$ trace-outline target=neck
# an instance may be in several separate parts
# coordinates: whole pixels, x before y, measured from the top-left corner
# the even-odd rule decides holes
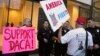
[[[91,26],[94,28],[95,26],[96,25]]]
[[[45,27],[44,27],[45,30],[49,28]]]
[[[77,28],[83,28],[83,25],[77,25]]]

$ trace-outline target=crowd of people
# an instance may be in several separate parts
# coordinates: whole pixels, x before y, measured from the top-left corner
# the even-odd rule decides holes
[[[43,25],[42,28],[40,28],[39,27],[37,36],[38,42],[38,48],[39,56],[53,56],[51,55],[56,56],[93,56],[91,55],[96,56],[100,56],[100,28],[98,25],[97,27],[95,21],[91,20],[86,20],[86,18],[80,16],[80,17],[77,18],[76,23],[76,27],[77,28],[73,29],[68,21],[63,24],[56,32],[53,32],[50,26],[48,21],[46,20],[43,21]],[[24,19],[23,24],[23,26],[21,22],[21,26],[17,26],[20,27],[29,27],[33,26],[31,24],[31,19],[26,19],[28,18]],[[16,53],[16,56],[28,56],[29,54],[29,52],[24,52],[20,53]],[[12,22],[11,24],[12,28],[14,24]],[[8,26],[8,25],[9,24],[5,25]]]
[[[52,53],[54,56],[93,56],[91,55],[96,56],[100,56],[100,27],[96,26],[96,25],[95,21],[91,20],[86,20],[86,18],[80,16],[80,17],[77,18],[76,23],[76,28],[74,29],[71,27],[69,22],[68,21],[63,24],[63,26],[62,26],[55,32],[52,31],[50,27],[49,23],[46,19],[43,23],[43,28],[39,29],[38,30],[38,38],[37,36],[39,43],[38,41],[39,45],[38,44],[39,48],[39,56],[51,56]]]

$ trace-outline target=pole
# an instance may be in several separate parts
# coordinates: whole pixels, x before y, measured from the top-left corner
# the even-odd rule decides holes
[[[9,22],[9,17],[10,5],[10,0],[8,2],[8,9],[7,20],[7,25]]]
[[[32,22],[33,14],[33,10],[34,0],[32,0],[32,4],[31,15],[31,24],[32,26]]]
[[[92,14],[93,16],[93,0],[91,2],[90,11],[89,15],[89,19],[93,19]]]

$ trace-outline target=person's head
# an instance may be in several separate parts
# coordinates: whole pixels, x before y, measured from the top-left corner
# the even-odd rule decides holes
[[[5,26],[8,27],[9,25],[8,21]]]
[[[25,18],[23,22],[23,25],[28,27],[32,26],[31,23],[31,19],[27,18]]]
[[[84,17],[80,16],[79,16],[76,21],[76,27],[84,27],[84,26],[86,23],[86,19]]]
[[[49,26],[49,24],[47,20],[46,19],[43,23],[43,27],[46,28],[50,27]]]
[[[11,27],[15,26],[14,25],[13,21],[12,23],[11,21]]]
[[[91,27],[95,27],[96,25],[96,23],[92,20],[88,20],[88,26]]]
[[[64,23],[63,26],[64,28],[68,29],[70,26],[69,22],[68,21]]]

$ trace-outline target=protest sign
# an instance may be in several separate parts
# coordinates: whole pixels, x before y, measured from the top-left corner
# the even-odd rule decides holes
[[[45,1],[40,1],[40,3],[45,13],[50,24],[52,29],[54,32],[58,29],[59,29],[60,26],[67,21],[70,17],[68,12],[64,4],[63,0],[47,0]]]
[[[20,28],[16,27],[4,27],[3,30],[3,34],[2,41],[3,39],[2,46],[2,52],[3,54],[12,53],[19,52],[28,51],[32,51],[36,49],[36,30],[34,28],[30,27],[24,27]]]

